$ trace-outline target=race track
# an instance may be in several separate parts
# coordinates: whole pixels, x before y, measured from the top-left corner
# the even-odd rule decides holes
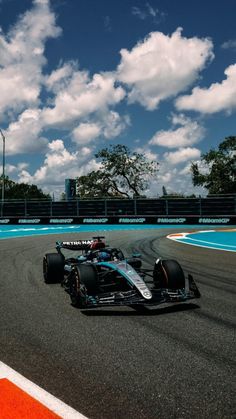
[[[116,308],[81,311],[72,307],[68,296],[59,285],[45,285],[42,276],[42,259],[45,252],[53,251],[55,240],[72,240],[79,235],[70,234],[0,240],[1,264],[0,289],[0,360],[89,418],[115,419],[202,418],[236,418],[236,272],[236,253],[200,248],[174,242],[165,238],[173,229],[157,230],[110,232],[106,233],[108,244],[119,246],[127,253],[133,250],[140,251],[146,264],[152,265],[157,255],[168,258],[176,258],[182,265],[185,271],[193,274],[202,294],[202,298],[191,303],[153,309],[140,313],[130,308]],[[82,238],[91,237],[90,233],[84,233]]]

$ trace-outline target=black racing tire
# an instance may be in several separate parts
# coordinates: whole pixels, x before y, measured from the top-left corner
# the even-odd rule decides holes
[[[81,264],[74,267],[73,271],[70,276],[69,283],[69,291],[71,302],[74,307],[83,308],[85,303],[86,305],[85,299],[85,295],[94,295],[98,294],[99,290],[99,286],[98,275],[97,271],[94,265]],[[86,290],[82,289],[83,286],[85,286]]]
[[[57,253],[49,253],[44,256],[43,263],[43,271],[44,279],[45,283],[49,284],[54,283],[60,283],[63,281],[64,277],[64,261],[63,256]]]
[[[98,293],[99,291],[99,286],[98,273],[95,266],[91,264],[81,264],[77,266],[77,268],[79,275],[80,280],[85,286],[87,290],[88,295],[94,295]]]
[[[181,289],[185,288],[185,278],[184,273],[182,268],[178,262],[174,260],[161,260],[158,264],[154,266],[153,278],[154,282],[154,286],[157,288],[166,288],[174,290]]]
[[[137,270],[141,268],[142,267],[142,263],[141,259],[137,258],[128,258],[127,261],[127,263],[135,269],[137,269]]]

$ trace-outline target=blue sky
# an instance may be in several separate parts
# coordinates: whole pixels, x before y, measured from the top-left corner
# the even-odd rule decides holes
[[[121,143],[159,162],[159,173],[157,178],[151,180],[147,195],[154,196],[161,194],[163,184],[169,192],[198,193],[203,191],[192,186],[189,168],[192,161],[199,161],[201,153],[215,147],[227,136],[236,134],[236,33],[235,28],[236,0],[214,1],[165,0],[159,1],[121,0],[0,0],[0,126],[6,136],[6,174],[13,180],[36,184],[46,192],[54,193],[58,198],[64,190],[64,179],[80,176],[98,168],[100,163],[93,158],[97,150],[109,145]]]

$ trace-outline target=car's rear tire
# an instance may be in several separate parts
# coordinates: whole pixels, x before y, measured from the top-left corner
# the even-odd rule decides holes
[[[153,275],[153,279],[155,288],[166,288],[174,290],[181,289],[185,288],[185,278],[184,273],[182,268],[178,262],[174,260],[160,260],[154,267]]]
[[[141,268],[142,267],[142,263],[141,259],[133,257],[134,258],[129,258],[127,259],[127,263],[135,269],[137,269],[137,270]]]
[[[63,281],[64,277],[64,261],[63,256],[57,253],[49,253],[44,256],[43,263],[43,269],[44,281],[49,284],[52,283],[59,283]]]
[[[73,306],[83,308],[83,302],[84,296],[82,295],[85,291],[81,287],[85,286],[87,295],[96,295],[99,291],[99,287],[98,274],[96,269],[94,265],[80,264],[74,268],[73,272],[71,275],[69,282],[69,291],[71,302]]]

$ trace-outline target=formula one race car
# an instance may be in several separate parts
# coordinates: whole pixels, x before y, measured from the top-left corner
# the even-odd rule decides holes
[[[187,300],[200,297],[200,293],[191,274],[186,279],[180,264],[174,260],[165,260],[160,258],[156,260],[152,269],[142,268],[141,254],[134,254],[126,259],[121,249],[105,246],[104,237],[98,236],[90,240],[66,241],[56,243],[57,253],[50,253],[45,255],[43,261],[43,267],[44,279],[46,283],[53,283],[60,282],[70,296],[72,305],[84,309],[105,306],[117,306],[126,305],[136,307],[150,305],[157,305],[163,303],[183,302]]]

